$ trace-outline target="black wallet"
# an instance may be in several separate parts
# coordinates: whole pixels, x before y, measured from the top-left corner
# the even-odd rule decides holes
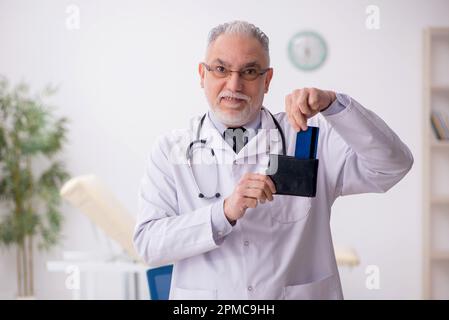
[[[270,176],[274,183],[276,188],[276,194],[283,195],[290,195],[308,197],[316,197],[316,190],[319,159],[300,159],[290,156],[274,154],[270,154],[270,160],[267,174]]]

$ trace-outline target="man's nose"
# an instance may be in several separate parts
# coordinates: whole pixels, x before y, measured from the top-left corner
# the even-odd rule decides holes
[[[241,77],[240,76],[239,72],[231,72],[227,79],[227,88],[234,92],[241,91],[242,89],[243,82]]]

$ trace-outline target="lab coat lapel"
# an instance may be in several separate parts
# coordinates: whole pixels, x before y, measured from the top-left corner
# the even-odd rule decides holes
[[[256,136],[249,141],[241,150],[236,156],[236,160],[240,160],[245,158],[249,158],[263,154],[281,154],[282,150],[282,140],[279,131],[276,126],[268,110],[263,107],[261,118],[261,128],[258,132]]]
[[[257,135],[250,140],[240,151],[236,156],[231,146],[227,143],[208,117],[206,115],[200,134],[200,139],[203,139],[207,141],[207,146],[214,149],[215,151],[220,150],[224,151],[224,153],[231,156],[236,160],[240,160],[257,156],[263,154],[281,154],[282,150],[282,140],[279,132],[268,110],[264,108],[261,111],[261,129],[258,130]]]
[[[207,146],[214,149],[215,151],[220,150],[224,150],[228,152],[234,153],[231,146],[227,143],[225,141],[220,133],[216,128],[207,115],[206,115],[200,134],[200,139],[205,139],[207,142]]]

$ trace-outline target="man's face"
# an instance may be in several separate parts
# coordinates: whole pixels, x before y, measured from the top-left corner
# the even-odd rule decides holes
[[[201,78],[201,85],[204,89],[209,104],[215,116],[225,125],[231,127],[236,127],[241,126],[253,120],[259,111],[262,105],[264,94],[268,91],[269,85],[274,70],[270,69],[264,74],[251,81],[243,79],[237,72],[231,72],[228,77],[220,78],[208,71],[204,65],[200,63],[199,70]],[[222,34],[211,44],[207,52],[205,64],[213,68],[221,66],[229,70],[243,70],[250,67],[262,70],[268,68],[268,58],[260,42],[255,38],[242,35]]]

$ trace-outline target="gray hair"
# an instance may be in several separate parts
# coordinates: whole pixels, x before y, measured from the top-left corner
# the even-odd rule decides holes
[[[267,55],[269,62],[269,39],[267,35],[256,26],[245,21],[234,21],[222,24],[215,27],[209,32],[207,48],[222,34],[232,34],[245,35],[253,37],[259,41]]]

